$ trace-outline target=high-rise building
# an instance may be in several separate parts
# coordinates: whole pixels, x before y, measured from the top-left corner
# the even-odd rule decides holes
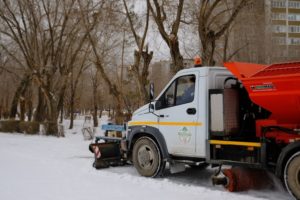
[[[269,17],[271,21],[272,43],[274,47],[280,47],[280,50],[277,50],[275,55],[273,55],[273,60],[277,61],[286,60],[291,60],[300,59],[300,0],[272,0],[270,6],[271,12]]]
[[[241,48],[240,51],[236,54],[235,59],[240,61],[262,63],[286,62],[287,61],[300,60],[300,0],[253,0],[253,3],[241,12],[234,30],[233,37],[233,48],[236,49]]]
[[[265,54],[266,50],[265,49],[267,41],[266,40],[266,9],[265,4],[263,0],[254,0],[249,4],[242,10],[240,12],[236,20],[236,22],[233,26],[233,44],[231,47],[230,51],[236,53],[234,60],[238,61],[247,62],[262,63],[266,62],[265,60],[266,56]]]

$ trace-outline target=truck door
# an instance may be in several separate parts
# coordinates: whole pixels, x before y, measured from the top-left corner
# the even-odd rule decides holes
[[[165,138],[167,144],[168,150],[171,155],[186,156],[194,156],[196,153],[196,127],[201,124],[197,122],[198,102],[198,97],[197,99],[198,91],[198,87],[199,87],[197,78],[196,74],[189,74],[181,76],[175,79],[169,86],[165,91],[159,98],[156,104],[156,109],[160,116],[159,121],[159,129]]]

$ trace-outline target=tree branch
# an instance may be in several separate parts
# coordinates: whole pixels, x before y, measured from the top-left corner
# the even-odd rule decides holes
[[[181,20],[182,13],[184,0],[179,0],[179,3],[177,7],[177,11],[176,18],[172,26],[172,29],[171,34],[177,35],[179,27]]]

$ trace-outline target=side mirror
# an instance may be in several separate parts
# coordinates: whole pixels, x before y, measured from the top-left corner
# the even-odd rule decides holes
[[[151,103],[154,99],[154,83],[150,83],[149,95],[149,99]]]
[[[155,107],[153,103],[149,103],[149,112],[153,113],[155,109]]]

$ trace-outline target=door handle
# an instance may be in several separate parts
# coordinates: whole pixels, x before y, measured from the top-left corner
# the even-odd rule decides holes
[[[169,115],[166,115],[163,114],[159,115],[160,118],[169,117]]]
[[[196,109],[194,108],[189,108],[186,110],[187,114],[192,115],[196,114]]]

